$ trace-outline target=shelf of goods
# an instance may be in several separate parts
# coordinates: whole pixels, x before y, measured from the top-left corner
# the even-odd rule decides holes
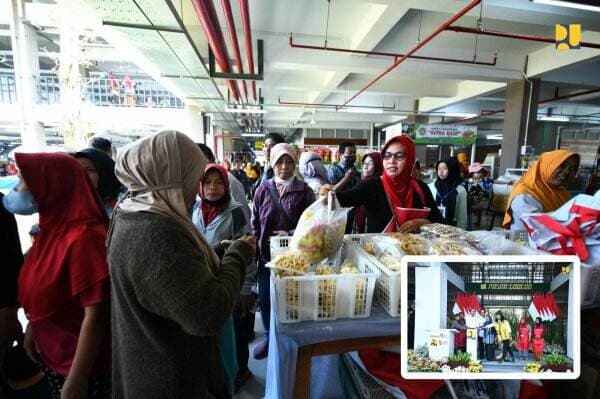
[[[316,321],[333,320],[344,318],[366,318],[370,316],[375,285],[380,273],[372,261],[350,240],[346,239],[334,260],[320,265],[308,264],[301,253],[288,250],[291,237],[272,237],[270,242],[272,261],[266,265],[273,270],[271,281],[275,289],[278,319],[282,323],[293,323],[310,320]]]

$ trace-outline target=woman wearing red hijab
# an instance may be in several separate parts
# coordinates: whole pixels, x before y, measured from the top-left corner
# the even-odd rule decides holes
[[[335,192],[341,205],[347,207],[364,206],[367,220],[366,233],[378,233],[384,231],[418,232],[421,225],[433,222],[443,222],[443,219],[426,184],[411,177],[412,168],[415,162],[415,144],[408,136],[398,136],[389,140],[382,149],[383,171],[381,178],[364,180],[348,191]],[[431,208],[426,220],[422,218],[408,220],[396,227],[396,221],[392,209],[399,208]],[[321,195],[325,194],[333,188],[329,185],[324,185],[321,190]]]
[[[23,307],[29,320],[25,341],[25,348],[31,357],[42,362],[52,390],[52,398],[110,398],[110,377],[109,306],[110,288],[105,246],[108,219],[98,195],[82,166],[74,159],[64,154],[17,154],[15,156],[21,175],[21,182],[7,197],[15,213],[30,214],[39,210],[40,232],[28,254],[19,276],[19,302]]]

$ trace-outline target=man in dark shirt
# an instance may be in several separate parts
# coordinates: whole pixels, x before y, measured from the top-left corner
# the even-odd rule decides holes
[[[338,148],[338,152],[340,161],[336,164],[329,165],[327,171],[329,183],[336,186],[344,177],[349,175],[350,178],[347,183],[337,188],[341,190],[349,190],[356,186],[360,181],[360,174],[357,170],[355,165],[356,159],[356,148],[354,143],[350,142],[342,142]],[[354,209],[348,213],[348,218],[345,232],[348,234],[352,233],[352,229],[354,220]]]

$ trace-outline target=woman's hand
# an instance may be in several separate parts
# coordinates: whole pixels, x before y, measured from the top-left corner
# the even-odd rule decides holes
[[[326,199],[329,192],[334,190],[334,188],[332,185],[328,184],[325,184],[320,187],[319,194],[320,196],[324,196]]]
[[[85,379],[72,378],[68,377],[65,382],[61,390],[61,399],[87,399],[88,395],[88,381]]]
[[[420,227],[426,224],[430,224],[430,221],[426,219],[415,219],[407,221],[400,226],[399,231],[402,233],[417,233],[420,231]]]
[[[256,253],[256,237],[252,235],[246,235],[241,237],[237,240],[239,240],[246,243],[251,246],[253,252],[252,256],[254,257]]]
[[[36,346],[33,336],[32,330],[30,325],[28,325],[26,331],[24,339],[23,346],[27,354],[32,361],[37,362],[38,360],[38,354],[39,352]]]

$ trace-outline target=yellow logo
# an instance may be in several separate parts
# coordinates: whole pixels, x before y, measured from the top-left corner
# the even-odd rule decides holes
[[[556,40],[555,48],[560,51],[563,50],[576,49],[580,49],[581,35],[581,24],[569,24],[568,28],[560,24],[555,24],[555,42]]]

